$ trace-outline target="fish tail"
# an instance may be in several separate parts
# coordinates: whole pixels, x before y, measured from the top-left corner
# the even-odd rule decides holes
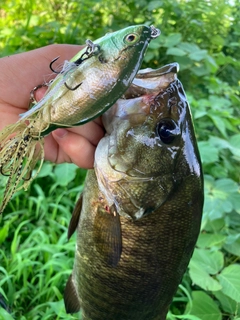
[[[6,127],[0,134],[0,174],[4,176],[8,176],[8,178],[2,202],[0,206],[0,215],[15,192],[20,190],[23,188],[26,190],[33,179],[37,175],[41,168],[44,159],[43,140],[40,136],[36,137],[32,137],[31,130],[32,127],[22,122],[17,123]],[[35,167],[39,159],[40,161],[40,166],[32,177],[32,171]]]

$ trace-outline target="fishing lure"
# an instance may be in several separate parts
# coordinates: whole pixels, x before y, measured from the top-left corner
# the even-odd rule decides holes
[[[0,209],[1,213],[14,193],[22,188],[26,189],[40,170],[44,159],[44,146],[43,137],[59,127],[70,127],[80,125],[90,121],[103,113],[114,104],[119,97],[126,91],[139,69],[149,42],[160,34],[160,31],[153,26],[149,27],[142,25],[136,25],[108,34],[93,42],[87,40],[87,47],[80,51],[70,62],[66,62],[57,77],[50,84],[44,97],[29,110],[21,115],[17,123],[7,126],[0,134],[0,173],[8,178],[7,184]],[[40,165],[33,177],[31,173],[40,159]],[[52,66],[56,59],[50,63],[51,70],[55,71]]]

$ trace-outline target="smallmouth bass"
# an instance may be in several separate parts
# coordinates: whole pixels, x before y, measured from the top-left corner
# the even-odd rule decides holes
[[[6,127],[0,134],[0,173],[9,177],[0,210],[2,212],[15,191],[28,187],[32,179],[31,174],[38,160],[42,160],[35,176],[39,172],[44,158],[43,137],[59,127],[70,127],[83,124],[97,117],[109,108],[128,88],[139,69],[149,42],[160,34],[160,31],[152,26],[137,25],[129,27],[107,35],[93,42],[87,40],[87,47],[82,50],[69,62],[65,63],[62,70],[49,87],[43,99],[22,115],[17,123]]]
[[[77,228],[77,243],[73,271],[67,283],[64,294],[65,307],[68,313],[74,313],[82,309],[82,320],[165,320],[169,306],[191,258],[200,228],[203,203],[203,182],[201,164],[189,107],[182,85],[177,78],[177,64],[172,64],[156,70],[148,69],[140,71],[123,97],[116,102],[103,116],[103,123],[107,134],[98,144],[95,155],[95,169],[88,171],[84,189],[75,207],[69,227],[69,238]]]

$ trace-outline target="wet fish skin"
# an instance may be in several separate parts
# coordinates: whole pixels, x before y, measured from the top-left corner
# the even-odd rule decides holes
[[[95,157],[95,169],[88,171],[84,189],[73,213],[69,228],[69,238],[77,228],[77,244],[73,272],[67,284],[64,295],[66,311],[72,313],[82,310],[82,319],[87,320],[164,320],[170,304],[189,262],[199,233],[203,203],[203,182],[201,164],[189,108],[183,88],[176,76],[176,71],[173,66],[168,72],[152,71],[150,75],[137,76],[123,99],[119,99],[116,104],[103,115],[103,121],[107,134],[99,143]],[[141,87],[137,88],[138,78],[142,78]],[[163,128],[164,123],[169,125],[169,132]],[[155,80],[149,85],[150,78]]]

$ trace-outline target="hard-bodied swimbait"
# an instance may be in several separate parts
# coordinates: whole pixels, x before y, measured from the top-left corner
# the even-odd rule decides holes
[[[160,34],[159,30],[151,26],[138,25],[129,27],[107,35],[93,42],[87,40],[87,47],[82,50],[69,62],[65,63],[62,70],[49,87],[45,96],[32,108],[21,116],[20,120],[15,124],[7,126],[0,134],[0,173],[9,177],[0,210],[1,214],[14,192],[22,188],[27,188],[32,180],[31,173],[40,158],[41,163],[35,175],[39,172],[44,157],[43,142],[43,137],[55,129],[61,127],[70,127],[83,124],[95,118],[104,112],[127,90],[138,70],[149,42]]]

